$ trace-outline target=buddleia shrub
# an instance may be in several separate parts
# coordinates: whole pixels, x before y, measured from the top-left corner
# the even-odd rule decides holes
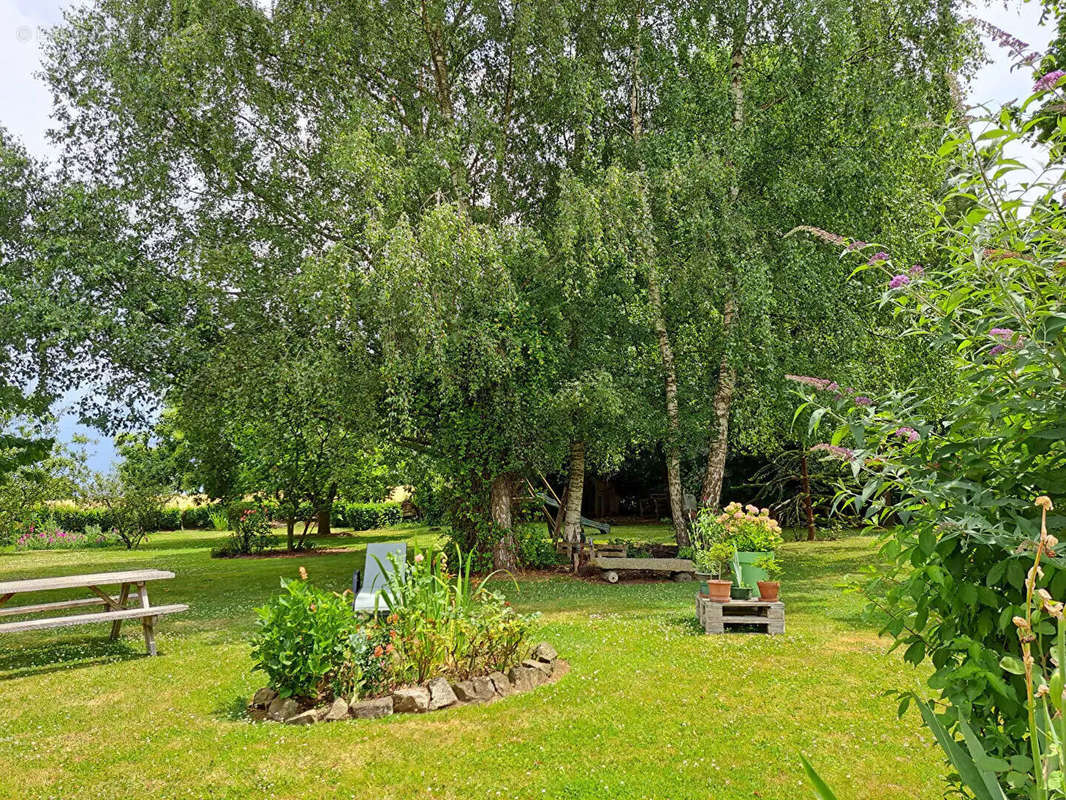
[[[1000,667],[1002,661],[1022,655],[1013,620],[1025,607],[1025,580],[1040,533],[1034,497],[1048,494],[1060,508],[1066,505],[1066,408],[1062,392],[1066,363],[1066,309],[1062,302],[1066,273],[1066,219],[1056,180],[1040,176],[1025,194],[1002,183],[1018,166],[1002,149],[1021,134],[1004,114],[974,143],[966,131],[945,141],[939,156],[950,161],[957,180],[936,209],[930,229],[917,243],[926,256],[892,252],[810,227],[804,230],[837,247],[866,277],[883,275],[883,299],[909,326],[908,333],[944,355],[944,372],[955,379],[946,393],[912,387],[879,394],[838,382],[831,376],[792,376],[807,401],[798,416],[823,437],[813,453],[842,462],[861,487],[858,492],[842,491],[836,505],[861,512],[868,521],[892,526],[880,539],[880,552],[890,569],[872,574],[866,588],[872,609],[908,662],[933,666],[929,684],[947,704],[947,721],[967,720],[996,764],[1012,764],[1008,785],[1021,796],[1028,793],[1031,780],[1026,774],[1028,724],[1024,680]],[[1066,595],[1066,558],[1058,554],[1042,562],[1043,584],[1056,598]],[[1048,619],[1038,622],[1033,635],[1050,644],[1058,634]],[[1050,534],[1062,538],[1066,517],[1055,512],[1046,518]]]

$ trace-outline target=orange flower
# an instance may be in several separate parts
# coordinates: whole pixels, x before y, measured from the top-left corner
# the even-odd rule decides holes
[[[382,657],[384,652],[382,647],[380,645],[375,648],[374,652],[374,656],[378,658]]]
[[[392,653],[395,649],[394,644],[390,643],[386,646],[385,652],[390,653]]]

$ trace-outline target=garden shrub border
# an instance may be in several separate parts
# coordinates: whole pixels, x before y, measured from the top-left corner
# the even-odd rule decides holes
[[[497,672],[451,683],[444,677],[433,678],[424,685],[400,687],[381,697],[354,700],[350,703],[340,696],[327,705],[315,706],[295,698],[281,698],[274,689],[264,687],[256,691],[248,707],[251,717],[258,721],[270,721],[301,725],[356,719],[371,719],[405,713],[423,713],[467,705],[488,703],[515,694],[530,691],[540,686],[557,681],[569,672],[570,666],[548,642],[540,642],[527,659],[509,669],[507,673]]]

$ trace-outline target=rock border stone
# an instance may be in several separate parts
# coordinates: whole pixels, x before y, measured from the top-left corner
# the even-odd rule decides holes
[[[511,668],[506,675],[500,671],[452,683],[439,676],[423,686],[399,687],[389,695],[349,702],[343,698],[335,698],[331,704],[314,707],[291,698],[282,698],[272,689],[265,687],[256,691],[249,705],[252,718],[261,721],[273,721],[296,725],[304,725],[353,719],[371,719],[403,713],[427,713],[446,708],[490,703],[520,692],[530,691],[542,685],[557,681],[569,671],[569,663],[560,657],[550,644],[543,642],[535,647],[530,656]]]

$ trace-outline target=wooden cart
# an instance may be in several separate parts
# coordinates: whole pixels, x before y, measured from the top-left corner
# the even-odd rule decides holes
[[[642,572],[669,573],[672,579],[676,581],[688,581],[694,579],[695,571],[695,566],[692,560],[676,558],[637,558],[604,556],[597,553],[591,560],[592,565],[602,570],[602,577],[609,583],[617,583],[620,579],[620,572],[633,571]]]

